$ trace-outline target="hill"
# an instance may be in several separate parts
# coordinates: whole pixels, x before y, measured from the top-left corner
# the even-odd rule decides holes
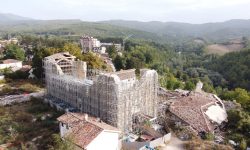
[[[212,42],[225,41],[232,39],[238,38],[243,36],[250,37],[250,20],[246,20],[234,19],[236,20],[231,20],[224,22],[213,23],[197,24],[182,23],[174,22],[156,22],[158,21],[148,22],[131,21],[117,20],[105,21],[101,22],[103,23],[120,26],[149,32],[154,33],[166,39],[177,39],[184,38],[184,39],[192,37],[192,38],[201,37],[206,39]]]
[[[30,18],[24,17],[8,13],[0,13],[0,22],[9,22],[18,21],[29,20],[33,20]]]
[[[24,20],[26,21],[4,22],[0,22],[0,35],[3,35],[9,33],[18,34],[20,33],[25,34],[48,35],[65,36],[78,37],[85,34],[97,37],[115,37],[122,38],[128,35],[133,34],[132,38],[137,39],[139,39],[151,41],[163,42],[164,40],[156,34],[144,31],[142,31],[134,29],[107,24],[96,22],[84,22],[80,20]]]
[[[12,33],[17,34],[22,33],[41,35],[69,36],[74,37],[74,35],[76,40],[80,35],[87,34],[98,37],[108,37],[123,38],[129,35],[133,35],[132,38],[145,40],[152,41],[160,43],[168,43],[176,45],[181,45],[185,42],[189,42],[191,38],[192,39],[202,39],[203,41],[196,40],[194,44],[200,43],[204,41],[207,43],[220,43],[225,42],[229,40],[243,37],[250,37],[250,20],[232,20],[224,22],[212,23],[199,24],[195,24],[172,22],[160,22],[156,21],[148,22],[133,21],[117,20],[94,22],[89,22],[78,20],[33,20],[25,17],[21,17],[16,15],[10,14],[0,14],[0,35],[3,35],[7,33]],[[213,45],[208,49],[218,49],[222,51],[228,51],[227,46],[225,47],[221,45]]]

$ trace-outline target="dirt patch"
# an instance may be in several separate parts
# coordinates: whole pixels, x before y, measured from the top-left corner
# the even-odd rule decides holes
[[[0,144],[7,144],[11,145],[10,149],[21,149],[21,147],[25,147],[28,149],[36,149],[40,150],[48,149],[48,145],[53,145],[52,140],[52,135],[59,133],[58,124],[56,118],[60,116],[62,113],[56,111],[43,103],[41,99],[32,99],[31,101],[27,102],[6,107],[0,107]]]
[[[227,44],[215,44],[209,45],[205,48],[205,52],[208,54],[214,54],[223,55],[227,53],[232,52],[239,51],[244,48],[244,44],[240,43],[231,43]]]

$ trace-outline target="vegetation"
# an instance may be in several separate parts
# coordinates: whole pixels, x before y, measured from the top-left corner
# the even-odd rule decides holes
[[[18,45],[14,44],[10,44],[5,47],[6,50],[4,52],[4,58],[7,59],[15,59],[23,61],[25,58],[25,54],[23,49],[21,49]]]
[[[239,87],[249,90],[250,90],[250,49],[244,51],[238,52],[229,53],[221,57],[215,58],[210,62],[207,64],[207,68],[215,71],[218,72],[228,81],[227,88],[232,89]]]
[[[217,144],[213,142],[209,141],[204,141],[197,139],[193,140],[192,140],[185,143],[184,148],[187,150],[200,150],[202,149],[206,150],[204,149],[213,150],[233,150],[233,148],[231,148],[231,147],[227,145]]]
[[[8,79],[7,79],[4,84],[2,88],[0,90],[0,96],[7,95],[15,94],[19,94],[35,92],[40,91],[43,86],[40,81],[32,80],[20,80],[14,79],[16,80]]]
[[[54,146],[53,139],[53,134],[58,133],[58,123],[54,120],[58,117],[63,113],[58,112],[46,105],[42,103],[41,99],[32,99],[32,101],[24,103],[6,107],[0,107],[0,144],[10,143],[10,149],[16,148],[17,149],[25,148],[28,149],[47,149],[52,146]]]
[[[32,62],[32,66],[34,69],[34,73],[36,77],[41,78],[43,73],[43,69],[42,62],[43,58],[44,58],[53,54],[61,52],[68,52],[73,55],[77,57],[76,58],[87,62],[87,64],[90,68],[94,68],[105,69],[107,68],[102,60],[97,56],[92,53],[83,54],[82,55],[80,46],[78,44],[66,42],[65,40],[61,39],[49,39],[39,38],[39,39],[28,36],[24,36],[24,40],[21,42],[28,45],[33,43],[33,47],[32,52],[34,56]]]

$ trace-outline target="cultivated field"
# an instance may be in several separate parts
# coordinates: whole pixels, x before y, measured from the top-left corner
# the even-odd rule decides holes
[[[232,43],[228,44],[215,44],[209,45],[205,48],[205,52],[208,54],[214,54],[223,55],[230,52],[240,51],[243,47],[244,49],[244,45],[241,43]]]

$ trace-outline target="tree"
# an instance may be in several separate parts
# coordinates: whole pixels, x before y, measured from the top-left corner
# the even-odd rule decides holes
[[[125,64],[126,66],[125,62],[126,63],[123,57],[119,55],[117,55],[114,60],[114,62],[113,60],[116,70],[118,70],[118,71],[122,69],[125,69]]]
[[[4,56],[5,54],[4,58],[7,59],[15,59],[19,60],[24,61],[25,57],[25,53],[23,49],[21,49],[18,45],[14,44],[10,44],[6,46],[6,50],[4,52]]]
[[[61,136],[57,134],[53,134],[53,146],[50,146],[49,150],[70,150],[74,149],[74,146],[71,141],[70,138],[65,138],[65,140],[63,140],[59,137]]]
[[[34,73],[37,78],[41,78],[43,73],[43,62],[42,62],[44,58],[54,53],[49,50],[52,50],[44,47],[37,46],[39,47],[35,47],[33,50],[34,52],[34,56],[32,60],[32,66],[34,69],[33,73]]]
[[[246,150],[247,148],[247,144],[245,139],[242,139],[240,142],[239,149],[242,150]]]
[[[64,52],[68,52],[72,55],[76,56],[77,58],[81,58],[82,54],[81,53],[81,48],[76,44],[70,43],[66,43],[63,47],[61,51]]]
[[[109,55],[110,58],[114,59],[117,54],[115,45],[110,46],[112,47],[108,47],[107,51]]]
[[[193,82],[189,81],[188,80],[185,84],[185,85],[184,89],[187,90],[194,90],[196,86],[195,85]]]

